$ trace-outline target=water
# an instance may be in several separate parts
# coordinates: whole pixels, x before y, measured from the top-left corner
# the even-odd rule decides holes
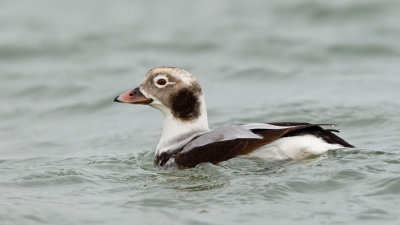
[[[354,0],[348,1],[65,1],[44,0],[31,1],[1,0],[0,5],[0,122],[0,224],[265,224],[399,224],[400,164],[399,123],[400,49],[399,2],[387,0],[377,1]],[[211,127],[243,122],[299,121],[338,124],[343,138],[358,148],[332,151],[315,159],[283,162],[241,157],[216,165],[207,164],[188,170],[162,170],[153,165],[154,150],[159,138],[161,114],[148,107],[112,103],[113,97],[136,86],[150,68],[163,65],[182,67],[196,75],[202,84],[207,102]]]

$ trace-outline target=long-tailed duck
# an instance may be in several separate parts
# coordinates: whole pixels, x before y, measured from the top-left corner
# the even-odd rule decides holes
[[[185,70],[173,67],[158,67],[150,70],[139,87],[115,97],[114,102],[149,105],[160,110],[163,114],[162,134],[155,153],[155,162],[161,166],[176,164],[179,168],[190,168],[204,162],[217,163],[230,159],[239,155],[247,154],[262,157],[273,155],[282,159],[300,159],[324,153],[329,150],[353,146],[334,134],[337,130],[321,128],[321,126],[330,124],[317,124],[286,122],[272,123],[255,123],[227,126],[213,130],[209,130],[205,100],[199,83],[195,77]]]

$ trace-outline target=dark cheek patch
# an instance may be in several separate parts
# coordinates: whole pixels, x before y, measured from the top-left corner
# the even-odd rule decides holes
[[[172,95],[170,100],[171,104],[172,113],[175,117],[185,121],[193,119],[198,118],[200,114],[200,104],[199,100],[197,96],[192,90],[188,89],[183,89],[176,94]]]

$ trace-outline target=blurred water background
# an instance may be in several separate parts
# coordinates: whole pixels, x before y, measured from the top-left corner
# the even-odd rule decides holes
[[[0,224],[279,224],[400,224],[400,146],[399,142],[400,124],[400,2],[395,0],[281,1],[232,0],[212,1],[168,1],[42,0],[28,1],[0,0]],[[217,165],[205,164],[193,169],[165,171],[154,166],[153,158],[160,131],[161,114],[150,107],[112,103],[116,95],[136,87],[149,69],[158,66],[175,66],[184,68],[197,76],[203,87],[208,108],[211,127],[244,122],[300,121],[316,123],[336,123],[341,130],[341,136],[358,148],[336,150],[315,159],[283,162],[241,157]]]

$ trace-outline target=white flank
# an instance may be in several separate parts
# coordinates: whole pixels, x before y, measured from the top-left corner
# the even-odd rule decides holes
[[[334,149],[343,148],[343,146],[339,144],[330,144],[326,142],[322,139],[311,135],[304,135],[302,136],[284,137],[277,140],[269,144],[264,146],[248,155],[264,158],[285,159],[304,159],[315,155],[319,155],[324,153],[329,150]]]

